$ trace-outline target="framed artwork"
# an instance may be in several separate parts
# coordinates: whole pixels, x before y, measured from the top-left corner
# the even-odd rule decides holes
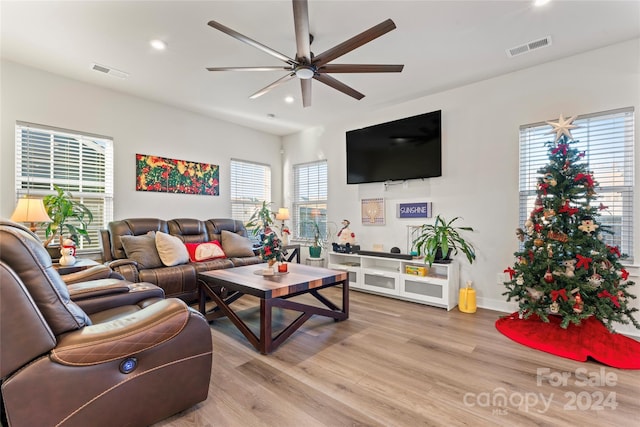
[[[385,225],[385,207],[383,198],[373,198],[369,199],[361,199],[361,209],[362,225]]]
[[[136,191],[175,193],[219,196],[219,166],[211,164],[165,158],[161,157],[141,154],[136,154]]]

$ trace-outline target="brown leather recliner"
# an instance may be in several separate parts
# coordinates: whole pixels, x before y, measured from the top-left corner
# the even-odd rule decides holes
[[[20,225],[0,220],[0,371],[2,398],[8,426],[147,426],[206,399],[211,375],[212,341],[208,324],[200,314],[178,299],[165,299],[162,289],[147,283],[136,283],[110,278],[66,285],[52,266],[51,259],[36,236]]]

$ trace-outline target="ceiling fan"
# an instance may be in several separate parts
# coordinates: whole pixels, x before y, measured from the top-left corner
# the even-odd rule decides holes
[[[379,37],[396,28],[394,23],[390,18],[318,55],[314,55],[310,50],[313,37],[309,32],[308,4],[307,0],[292,0],[294,19],[296,46],[295,60],[215,21],[209,21],[208,25],[264,52],[286,63],[286,66],[228,67],[209,67],[207,71],[287,71],[287,74],[250,96],[253,100],[278,86],[296,77],[300,79],[302,95],[303,107],[311,107],[311,79],[314,79],[358,100],[362,99],[364,95],[329,75],[335,73],[363,73],[402,72],[404,65],[352,64],[329,64],[335,59]]]

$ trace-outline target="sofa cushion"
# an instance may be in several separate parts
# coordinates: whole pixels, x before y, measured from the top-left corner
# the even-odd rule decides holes
[[[224,230],[222,230],[221,235],[222,247],[227,257],[235,257],[254,256],[253,245],[251,241],[247,238],[239,235],[235,233]]]
[[[198,243],[185,243],[186,248],[188,252],[189,258],[192,262],[198,262],[220,258],[225,258],[226,255],[221,246],[220,242],[216,241],[210,241],[212,242]]]
[[[183,264],[189,262],[189,254],[185,245],[180,238],[161,232],[157,232],[155,240],[157,250],[161,260],[165,266],[173,266]]]
[[[138,266],[138,269],[147,269],[160,267],[164,266],[156,248],[155,236],[155,232],[150,232],[144,235],[134,236],[125,235],[121,236],[122,245],[126,254],[127,258],[137,262]]]

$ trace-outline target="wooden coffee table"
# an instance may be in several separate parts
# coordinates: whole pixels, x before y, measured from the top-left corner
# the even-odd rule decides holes
[[[339,271],[297,264],[288,264],[288,273],[275,276],[262,276],[255,273],[266,267],[266,263],[198,273],[199,293],[199,311],[210,321],[225,316],[241,331],[253,346],[263,354],[267,354],[273,351],[310,318],[314,315],[329,317],[339,321],[347,319],[349,311],[349,286],[348,273]],[[245,295],[252,295],[260,299],[260,337],[256,336],[242,319],[231,309],[231,304]],[[272,307],[300,312],[299,316],[274,337],[272,327]],[[342,284],[342,308],[340,308],[326,297],[320,294],[319,290]],[[324,307],[305,304],[289,299],[303,294],[309,294],[315,297]],[[221,296],[212,289],[220,286],[224,287],[230,292],[225,296]],[[206,301],[208,295],[217,305],[212,309],[206,312]]]

